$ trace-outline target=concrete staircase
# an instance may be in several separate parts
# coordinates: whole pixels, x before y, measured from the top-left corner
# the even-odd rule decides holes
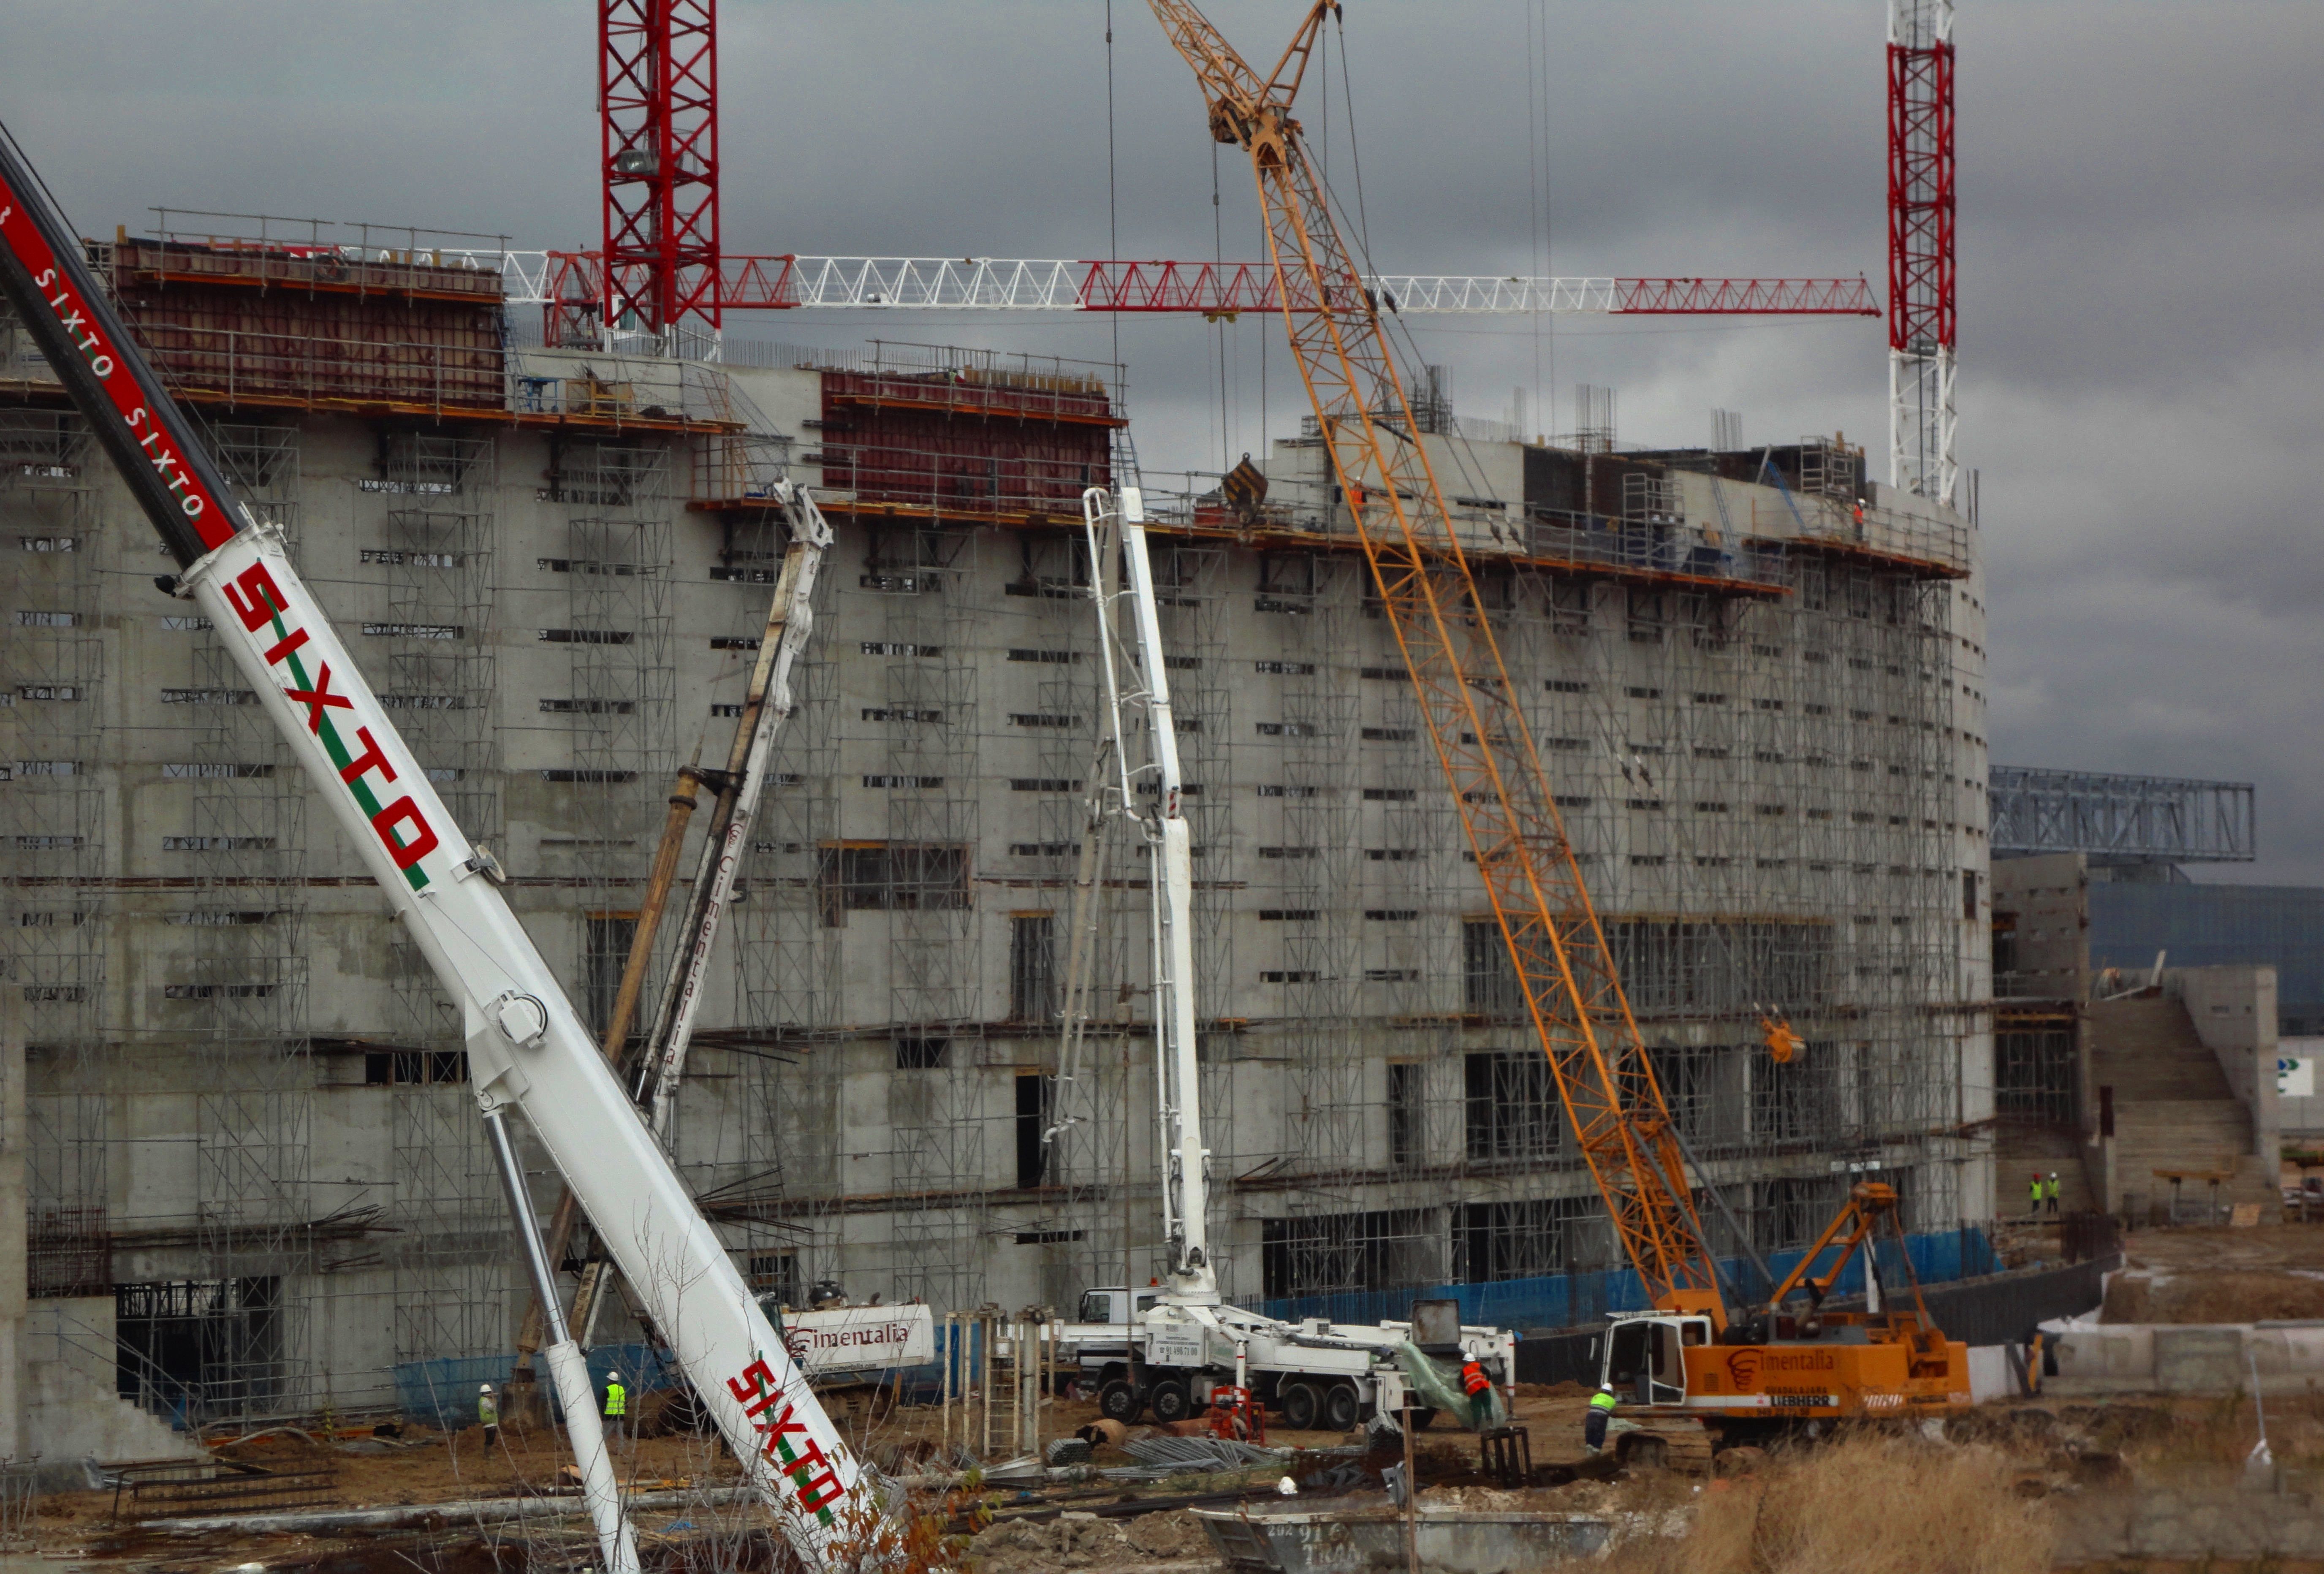
[[[2004,1120],[1996,1128],[1995,1165],[1999,1216],[2006,1220],[2028,1214],[2028,1180],[2037,1172],[2046,1179],[2053,1170],[2059,1176],[2061,1214],[2094,1210],[2103,1207],[2085,1170],[2083,1140],[2072,1131],[2029,1123]]]
[[[2232,1171],[2235,1180],[2220,1188],[2222,1202],[2259,1202],[2269,1218],[2281,1207],[2274,1156],[2254,1155],[2250,1110],[2233,1093],[2216,1054],[2203,1043],[2181,1002],[2160,997],[2099,1002],[2089,1008],[2093,1087],[2112,1086],[2116,1122],[2116,1175],[2126,1198],[2167,1203],[2171,1183],[2154,1177],[2155,1170]],[[2200,1204],[2209,1199],[2209,1187],[2191,1183],[2183,1190],[2185,1201]]]

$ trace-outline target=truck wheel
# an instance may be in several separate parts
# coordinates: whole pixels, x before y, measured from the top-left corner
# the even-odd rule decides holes
[[[1321,1405],[1321,1397],[1313,1385],[1305,1382],[1295,1382],[1283,1386],[1280,1395],[1281,1414],[1284,1426],[1290,1430],[1304,1431],[1314,1429]]]
[[[1126,1380],[1116,1379],[1103,1384],[1099,1393],[1099,1407],[1102,1415],[1125,1426],[1134,1424],[1145,1408],[1144,1401]]]
[[[1190,1400],[1186,1385],[1181,1380],[1170,1379],[1153,1385],[1147,1400],[1157,1423],[1167,1424],[1185,1419],[1190,1410]]]
[[[1330,1388],[1323,1398],[1323,1417],[1325,1426],[1331,1430],[1344,1431],[1354,1428],[1360,1419],[1362,1405],[1360,1395],[1352,1385],[1340,1384]]]

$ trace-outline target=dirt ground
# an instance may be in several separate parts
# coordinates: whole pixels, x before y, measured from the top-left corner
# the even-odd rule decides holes
[[[1477,1477],[1474,1438],[1441,1425],[1418,1438],[1424,1506],[1602,1515],[1618,1527],[1606,1574],[1878,1574],[1890,1567],[1917,1574],[2035,1574],[2043,1569],[2164,1573],[2172,1559],[2126,1565],[2109,1535],[2137,1505],[2171,1495],[2246,1518],[2254,1501],[2236,1481],[2258,1433],[2248,1402],[2228,1395],[2206,1400],[2022,1401],[1957,1417],[1939,1430],[1865,1426],[1839,1440],[1784,1450],[1707,1479],[1649,1470],[1509,1492]],[[250,1564],[273,1574],[479,1574],[592,1561],[586,1524],[575,1520],[494,1527],[459,1517],[389,1533],[168,1539],[108,1523],[109,1495],[56,1494],[41,1502],[42,1566],[61,1574],[66,1563],[161,1574],[241,1574]],[[1109,1481],[1038,1491],[996,1483],[943,1500],[974,1574],[1055,1574],[1088,1568],[1113,1574],[1208,1574],[1218,1567],[1197,1520],[1171,1503],[1140,1512],[1139,1502],[1234,1484],[1182,1479],[1128,1489]],[[357,1436],[330,1446],[281,1434],[229,1452],[285,1470],[335,1465],[345,1506],[445,1503],[550,1488],[564,1463],[561,1437],[515,1431],[487,1451],[477,1431],[447,1435],[412,1430],[395,1446]],[[641,1547],[654,1574],[775,1574],[752,1511],[691,1506],[639,1514]],[[638,1491],[720,1486],[733,1474],[714,1441],[680,1436],[649,1440],[616,1450]],[[2324,1489],[2324,1396],[2270,1404],[2269,1436],[2297,1506]],[[1538,1466],[1573,1462],[1580,1455],[1582,1391],[1524,1391],[1517,1406]],[[869,1423],[866,1451],[908,1457],[941,1427],[936,1412],[908,1409]],[[1346,1463],[1343,1456],[1292,1460],[1318,1506],[1334,1496],[1310,1474]],[[1044,1431],[1053,1435],[1091,1417],[1093,1406],[1050,1405]],[[1975,1528],[1932,1554],[1935,1518]],[[1308,1433],[1269,1440],[1331,1448],[1339,1437]],[[1354,1490],[1374,1499],[1380,1454]],[[1245,1484],[1271,1496],[1273,1467]],[[2299,1574],[2298,1561],[2274,1560],[2273,1574]],[[1853,1527],[1837,1541],[1826,1523]]]
[[[2100,1320],[2108,1322],[2206,1323],[2324,1318],[2324,1226],[2292,1224],[2241,1229],[2160,1229],[2135,1233],[2125,1238],[2125,1272],[2111,1280]]]
[[[2324,1394],[2270,1400],[2267,1422],[2279,1491],[2255,1499],[2240,1484],[2258,1429],[2247,1399],[2141,1397],[2094,1404],[2049,1397],[1987,1407],[1946,1423],[1941,1439],[1907,1429],[1857,1428],[1858,1441],[1776,1452],[1738,1475],[1696,1479],[1653,1470],[1508,1492],[1477,1475],[1475,1438],[1442,1422],[1418,1439],[1424,1505],[1607,1515],[1623,1528],[1608,1574],[1714,1574],[1729,1568],[1767,1574],[1877,1573],[1895,1544],[1914,1574],[2012,1574],[2022,1569],[2164,1572],[2203,1566],[2200,1556],[2123,1560],[2123,1524],[2172,1505],[2164,1529],[2255,1523],[2282,1511],[2324,1518]],[[488,1514],[366,1534],[228,1536],[172,1541],[112,1522],[112,1495],[74,1491],[42,1497],[37,1519],[41,1567],[61,1573],[66,1562],[168,1574],[240,1574],[249,1564],[283,1574],[475,1574],[593,1561],[585,1521],[536,1520],[494,1528]],[[1277,1467],[1240,1476],[1041,1488],[989,1482],[929,1500],[978,1574],[1051,1574],[1084,1568],[1121,1574],[1202,1574],[1216,1566],[1186,1498],[1239,1489],[1271,1493]],[[413,1426],[389,1439],[354,1430],[335,1439],[283,1433],[220,1447],[223,1454],[286,1471],[333,1468],[337,1506],[376,1508],[525,1496],[558,1490],[567,1458],[560,1433],[510,1428],[488,1449],[478,1428],[447,1434]],[[2112,1283],[2106,1316],[2193,1322],[2324,1315],[2324,1227],[2140,1231],[2126,1239],[2127,1271]],[[855,1409],[842,1423],[859,1450],[890,1473],[912,1477],[940,1468],[945,1437],[994,1465],[1013,1456],[1014,1417],[996,1404],[988,1450],[982,1412]],[[655,1574],[731,1567],[739,1574],[776,1574],[785,1560],[767,1549],[761,1520],[702,1505],[639,1514],[641,1544]],[[1958,1511],[2006,1532],[1932,1558],[1920,1518],[1885,1509],[1862,1519],[1854,1560],[1839,1561],[1819,1526],[1850,1505],[1874,1501],[1867,1485],[1841,1492],[1818,1461],[1845,1458],[1866,1478],[1941,1484]],[[687,1434],[625,1442],[615,1457],[632,1491],[680,1493],[732,1485],[737,1472],[716,1439]],[[1537,1468],[1580,1464],[1586,1389],[1522,1387],[1513,1420],[1526,1427]],[[1345,1488],[1378,1495],[1380,1454],[1350,1473],[1348,1455],[1291,1461],[1319,1502]],[[1097,1418],[1094,1404],[1060,1399],[1041,1405],[1045,1443]],[[1334,1432],[1275,1431],[1267,1441],[1314,1455],[1360,1439]],[[2273,1574],[2324,1573],[2322,1559],[2264,1560]],[[1134,1462],[1118,1450],[1100,1448],[1098,1468]],[[705,1560],[704,1538],[725,1538],[726,1551]],[[1732,1510],[1747,1499],[1753,1510],[1744,1529]]]

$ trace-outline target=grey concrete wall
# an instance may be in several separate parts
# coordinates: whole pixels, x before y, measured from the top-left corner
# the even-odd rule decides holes
[[[24,1326],[20,1449],[26,1455],[41,1455],[43,1479],[51,1488],[69,1481],[81,1459],[122,1460],[197,1457],[203,1451],[161,1418],[119,1397],[111,1355],[115,1334],[113,1301],[108,1297],[44,1299],[32,1303]]]
[[[2036,998],[2079,999],[2085,995],[2089,962],[2088,870],[2084,854],[2058,853],[1999,860],[1991,864],[1995,907],[2016,914],[2016,971],[2014,980],[2004,980],[2015,993]]]
[[[0,1460],[25,1452],[23,1437],[24,1321],[27,1308],[27,1163],[25,1114],[26,1070],[21,990],[0,990]]]
[[[1008,592],[1027,572],[1071,575],[1064,532],[959,531],[938,592],[881,588],[906,530],[843,519],[825,570],[816,643],[735,916],[719,951],[679,1123],[679,1162],[705,1192],[750,1181],[796,1229],[729,1227],[737,1254],[798,1250],[804,1277],[833,1273],[858,1294],[907,1294],[925,1260],[944,1257],[971,1301],[1059,1300],[1118,1255],[1120,1190],[1097,1218],[1066,1214],[1130,1157],[1134,1274],[1148,1266],[1152,1121],[1143,1113],[1063,1163],[1074,1193],[1024,1194],[1016,1185],[1016,1079],[1056,1068],[1049,1028],[1008,1020],[1010,921],[1067,909],[1079,791],[1098,717],[1087,603]],[[1579,629],[1553,621],[1526,580],[1505,636],[1600,910],[1609,920],[1767,919],[1831,926],[1832,971],[1815,999],[1775,1003],[1819,1048],[1816,1129],[1775,1139],[1787,1076],[1763,1063],[1750,1012],[1669,1002],[1643,1013],[1650,1044],[1694,1055],[1711,1174],[1734,1186],[1827,1185],[1832,1152],[1874,1146],[1950,1220],[1991,1216],[1991,1179],[1968,1143],[1923,1137],[1991,1112],[1989,1028],[1943,1006],[1987,999],[1982,577],[1929,592],[1950,664],[1906,668],[1877,585],[1816,565],[1816,605],[1773,597],[1702,635],[1681,619],[1650,630],[1619,584],[1581,580]],[[1466,1012],[1460,925],[1484,906],[1388,637],[1339,554],[1307,606],[1263,610],[1261,552],[1210,540],[1203,608],[1167,608],[1194,784],[1209,1126],[1231,1293],[1258,1294],[1266,1227],[1296,1210],[1422,1214],[1399,1276],[1448,1275],[1454,1208],[1588,1196],[1572,1146],[1521,1163],[1475,1161],[1464,1057],[1532,1050],[1527,1034]],[[491,483],[461,499],[383,492],[374,428],[318,417],[300,421],[299,559],[378,690],[422,644],[364,626],[398,621],[380,553],[392,510],[462,505],[493,513],[490,608],[462,640],[496,662],[489,711],[511,901],[570,989],[582,988],[586,915],[633,908],[676,759],[723,752],[748,652],[717,646],[757,633],[768,587],[711,575],[724,541],[716,516],[686,509],[683,456],[671,475],[666,582],[655,587],[670,715],[622,783],[561,782],[585,729],[543,704],[574,696],[577,647],[540,638],[575,622],[576,504],[549,498],[549,440],[529,431],[497,438]],[[395,970],[394,929],[327,817],[309,813],[295,900],[308,976],[298,1032],[319,1041],[283,1114],[307,1218],[379,1205],[394,1230],[320,1241],[295,1284],[315,1393],[344,1405],[376,1402],[427,1302],[474,1301],[466,1344],[503,1348],[518,1310],[497,1192],[475,1144],[466,1091],[367,1082],[367,1050],[422,1041]],[[106,870],[101,1023],[106,1204],[126,1232],[114,1271],[132,1283],[212,1274],[198,1222],[221,1136],[209,1079],[254,1048],[221,1048],[204,1007],[169,993],[217,955],[216,934],[174,919],[226,899],[194,889],[201,858],[163,842],[195,830],[194,741],[214,713],[161,694],[195,685],[203,631],[163,626],[183,609],[145,590],[154,562],[141,523],[108,476],[88,548],[107,578],[100,737]],[[908,839],[942,820],[971,851],[969,906],[956,915],[818,910],[816,885],[827,842]],[[1107,914],[1105,1058],[1108,1098],[1148,1107],[1143,891],[1119,884]],[[954,1056],[944,1068],[900,1069],[894,1042],[932,953],[949,975]],[[943,787],[882,786],[927,741],[894,713],[914,686],[947,686]],[[1487,444],[1437,455],[1459,496],[1522,505],[1522,453]],[[779,428],[800,433],[822,408],[814,373],[736,373]],[[1415,1065],[1420,1119],[1407,1164],[1389,1161],[1389,1066]],[[1275,855],[1306,840],[1338,859],[1336,913],[1303,922],[1310,861]],[[1775,490],[1725,485],[1735,531],[1791,529]],[[1268,464],[1283,488],[1322,495],[1319,450],[1282,445]],[[1325,762],[1270,729],[1327,712],[1346,734]],[[1464,538],[1490,555],[1508,511],[1462,502]],[[1348,971],[1305,995],[1279,979],[1320,952]],[[1286,1186],[1286,1159],[1338,1166],[1328,1186]],[[1715,520],[1720,500],[1689,480],[1687,519]],[[60,1100],[70,1061],[49,1065],[35,1099]]]
[[[2275,1076],[2278,1049],[2276,975],[2273,966],[2218,966],[2164,970],[2164,991],[2182,1001],[2204,1044],[2217,1054],[2231,1088],[2252,1113],[2253,1153],[2273,1162],[2280,1151],[2282,1119]]]

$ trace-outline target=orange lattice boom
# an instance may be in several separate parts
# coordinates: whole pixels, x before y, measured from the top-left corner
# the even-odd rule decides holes
[[[1624,1247],[1655,1303],[1725,1313],[1669,1115],[1504,663],[1418,430],[1393,351],[1288,112],[1323,23],[1339,11],[1334,0],[1316,0],[1270,76],[1260,78],[1191,3],[1150,0],[1152,11],[1202,81],[1214,136],[1250,154],[1286,327],[1344,498],[1415,687],[1507,946],[1526,1008]]]

